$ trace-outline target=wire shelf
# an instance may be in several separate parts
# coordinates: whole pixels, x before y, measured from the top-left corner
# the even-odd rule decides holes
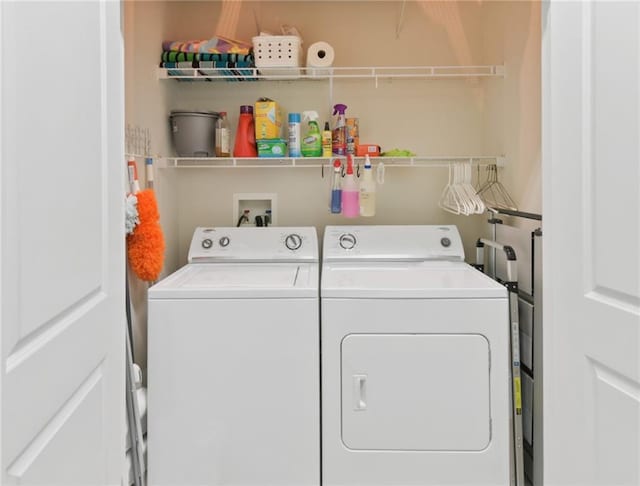
[[[159,159],[158,166],[162,168],[306,168],[330,167],[335,159],[347,159],[344,157],[336,156],[328,158],[318,157],[292,158],[288,157],[280,158],[244,158],[234,157],[224,158],[220,157],[204,158],[170,157]],[[505,166],[505,156],[463,156],[425,156],[403,157],[371,157],[370,161],[374,164],[382,162],[386,167],[420,167],[424,168],[437,167],[449,167],[450,164],[458,162],[471,162],[477,165],[483,166],[495,164],[499,167]],[[354,162],[364,164],[365,157],[354,157]]]
[[[472,66],[417,66],[395,67],[364,67],[294,68],[301,73],[292,75],[290,67],[269,67],[269,75],[261,75],[259,68],[157,68],[157,79],[195,80],[210,81],[222,80],[229,81],[280,80],[322,80],[345,79],[396,79],[400,78],[411,79],[464,78],[493,77],[504,77],[505,73],[504,65],[476,65]]]

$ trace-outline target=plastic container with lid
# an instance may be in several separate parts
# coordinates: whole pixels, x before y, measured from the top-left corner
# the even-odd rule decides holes
[[[176,154],[180,157],[215,157],[215,139],[216,123],[220,115],[216,112],[200,111],[184,111],[178,110],[171,112],[170,117],[171,138]]]

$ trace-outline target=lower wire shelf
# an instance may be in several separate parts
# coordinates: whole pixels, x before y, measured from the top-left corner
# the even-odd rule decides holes
[[[156,159],[159,168],[288,168],[297,167],[316,168],[330,166],[335,159],[347,159],[343,156],[335,156],[331,157],[311,157],[295,158],[289,157],[275,158],[211,157],[194,158],[182,157],[161,157]],[[496,165],[500,167],[505,167],[505,156],[424,156],[402,157],[384,157],[371,157],[371,163],[376,164],[383,163],[388,167],[448,167],[453,163],[472,162],[470,163],[483,166],[490,165]],[[364,163],[365,157],[354,157],[355,164]]]

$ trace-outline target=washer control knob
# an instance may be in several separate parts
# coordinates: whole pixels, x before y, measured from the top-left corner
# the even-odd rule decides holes
[[[285,244],[288,249],[292,251],[299,250],[302,245],[302,238],[297,234],[294,233],[287,235],[285,239]]]
[[[447,248],[451,245],[451,241],[449,238],[445,237],[442,237],[440,241],[442,246],[446,248]]]
[[[213,241],[209,238],[203,239],[201,244],[204,249],[209,249],[212,247],[213,243]]]
[[[230,241],[229,237],[225,236],[224,236],[219,239],[219,245],[222,247],[226,247],[229,245]]]
[[[350,250],[354,248],[356,245],[357,241],[355,235],[354,235],[350,233],[344,233],[346,234],[342,234],[339,238],[339,243],[342,248],[346,250]]]

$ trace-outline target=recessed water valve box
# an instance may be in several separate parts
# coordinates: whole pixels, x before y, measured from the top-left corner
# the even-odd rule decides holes
[[[236,226],[277,226],[277,194],[273,193],[237,193],[233,195],[233,207],[232,224]]]

